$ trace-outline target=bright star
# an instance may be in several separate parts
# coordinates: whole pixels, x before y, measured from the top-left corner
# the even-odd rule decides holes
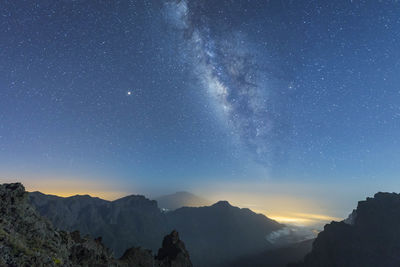
[[[129,96],[133,93],[130,91],[128,91],[127,94]]]

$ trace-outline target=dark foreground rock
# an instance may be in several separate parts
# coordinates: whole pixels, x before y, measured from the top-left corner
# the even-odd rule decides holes
[[[180,240],[178,232],[174,231],[169,235],[167,235],[164,239],[162,243],[162,248],[159,249],[156,259],[162,263],[161,266],[168,266],[172,265],[178,267],[188,266],[191,265],[188,252],[186,251],[184,243]]]
[[[302,263],[290,265],[300,267],[366,267],[389,267],[400,266],[400,195],[395,193],[378,193],[372,198],[368,198],[364,201],[360,201],[357,208],[346,221],[338,222],[333,222],[326,225],[313,244],[313,250],[307,255]]]
[[[174,231],[164,238],[163,247],[155,258],[151,251],[138,248],[128,249],[120,259],[115,259],[109,249],[103,245],[101,238],[92,239],[87,236],[82,237],[78,231],[68,232],[55,229],[49,221],[39,215],[36,211],[27,201],[28,194],[20,183],[0,185],[0,266],[119,266],[136,266],[151,267],[155,266],[170,267],[192,267],[191,261],[183,243],[179,238],[178,233]],[[165,240],[173,240],[173,242],[165,242]]]

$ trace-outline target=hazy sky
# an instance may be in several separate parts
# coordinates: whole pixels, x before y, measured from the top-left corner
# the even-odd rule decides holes
[[[355,207],[357,201],[379,190],[400,191],[400,1],[277,1],[246,0],[152,1],[47,0],[35,1],[4,1],[0,4],[0,180],[22,180],[28,188],[47,192],[69,194],[86,192],[111,198],[128,193],[144,193],[150,196],[182,190],[189,190],[213,199],[227,198],[233,203],[271,214],[310,213],[343,217]]]

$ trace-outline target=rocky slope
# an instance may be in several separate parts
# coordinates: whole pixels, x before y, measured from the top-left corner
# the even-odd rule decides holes
[[[270,247],[265,238],[268,234],[284,226],[270,219],[263,215],[257,214],[248,209],[241,209],[232,206],[226,201],[219,202],[211,206],[197,208],[187,207],[164,213],[157,206],[156,201],[149,200],[141,196],[130,196],[114,201],[108,201],[86,196],[77,196],[66,198],[45,195],[37,192],[30,193],[30,201],[42,215],[50,219],[56,227],[71,231],[75,229],[91,236],[103,236],[104,243],[114,251],[118,257],[128,248],[134,246],[140,246],[154,250],[158,247],[160,241],[165,234],[175,229],[179,232],[189,250],[193,263],[197,266],[208,266],[218,264],[222,261],[228,260],[248,254],[264,251]]]
[[[338,222],[333,222],[324,226],[324,231],[320,232],[313,245],[312,251],[307,255],[302,263],[291,265],[301,267],[328,267],[332,266],[349,267],[373,267],[382,266],[389,267],[400,266],[400,195],[395,193],[378,193],[372,198],[368,198],[364,201],[360,201],[357,208],[346,221]]]
[[[192,266],[188,253],[179,238],[178,233],[174,231],[164,238],[163,245],[155,258],[150,251],[139,248],[128,249],[120,259],[115,259],[110,251],[102,243],[101,238],[93,239],[87,237],[82,237],[78,231],[68,232],[56,230],[49,221],[39,215],[35,209],[27,202],[28,195],[23,186],[18,183],[0,185],[0,266],[121,266],[136,266],[151,267],[155,266],[188,267]]]

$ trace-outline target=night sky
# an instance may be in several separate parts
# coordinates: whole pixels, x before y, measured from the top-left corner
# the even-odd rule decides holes
[[[0,5],[0,180],[20,180],[32,189],[55,193],[87,192],[104,196],[112,194],[138,193],[156,195],[182,190],[187,190],[215,199],[227,198],[233,203],[267,213],[308,213],[342,217],[349,213],[357,201],[380,190],[400,192],[400,1],[330,1],[259,0],[103,1],[96,0],[24,1],[3,0]]]

